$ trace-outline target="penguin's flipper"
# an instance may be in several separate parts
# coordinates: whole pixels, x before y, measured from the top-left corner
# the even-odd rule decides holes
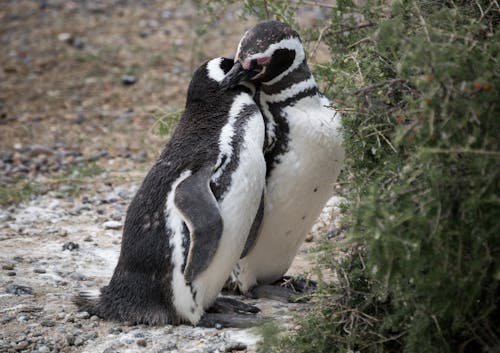
[[[252,225],[244,248],[240,258],[244,258],[253,248],[256,243],[263,217],[264,213],[264,192],[261,197],[259,208],[255,217]]]
[[[192,282],[196,276],[205,270],[210,263],[218,248],[223,229],[223,223],[219,208],[217,201],[210,188],[210,179],[214,169],[210,166],[201,169],[181,182],[175,190],[174,201],[176,207],[182,215],[189,230],[191,239],[189,251],[184,272],[184,276],[187,282]]]

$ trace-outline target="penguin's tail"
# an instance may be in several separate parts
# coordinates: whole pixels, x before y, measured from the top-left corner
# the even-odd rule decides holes
[[[83,291],[73,296],[72,301],[77,307],[79,311],[87,311],[90,315],[94,315],[102,317],[99,312],[99,293],[83,292]]]

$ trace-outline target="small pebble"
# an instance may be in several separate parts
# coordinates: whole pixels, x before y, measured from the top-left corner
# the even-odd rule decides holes
[[[124,85],[130,85],[135,84],[137,80],[136,76],[130,75],[122,75],[121,80]]]
[[[6,293],[11,294],[21,295],[24,294],[33,294],[33,288],[27,286],[12,284],[11,284],[6,287]]]
[[[108,334],[118,334],[122,332],[123,331],[121,327],[113,327],[111,328],[110,328],[108,332],[110,333]]]
[[[65,338],[67,345],[71,346],[75,344],[75,336],[71,334],[69,334],[65,336]]]
[[[141,347],[145,347],[147,346],[147,342],[143,339],[140,339],[136,341],[136,344]]]
[[[75,281],[83,281],[87,279],[88,278],[84,275],[78,272],[73,272],[70,276],[71,279]]]
[[[53,321],[49,320],[45,320],[41,322],[40,325],[44,327],[53,327],[57,324]]]
[[[105,229],[111,229],[118,230],[122,228],[122,223],[118,221],[110,220],[105,222],[104,221],[103,225]]]
[[[245,351],[247,349],[247,345],[243,343],[239,342],[234,342],[236,343],[231,343],[225,348],[225,352],[241,351]]]
[[[24,341],[20,342],[13,348],[17,351],[25,350],[29,345],[29,342],[27,341]]]
[[[7,271],[7,276],[11,276],[12,277],[17,275],[15,271],[9,271],[8,273]]]
[[[75,315],[77,317],[75,318],[82,319],[88,319],[90,318],[90,314],[88,312],[84,311],[83,311],[81,312],[80,312]]]
[[[35,273],[42,274],[46,273],[46,270],[42,268],[35,268],[34,271]]]
[[[73,251],[79,248],[79,244],[72,242],[67,242],[62,246],[63,251],[66,250]]]

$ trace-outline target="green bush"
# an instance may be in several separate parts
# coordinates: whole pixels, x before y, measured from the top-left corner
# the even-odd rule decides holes
[[[345,142],[348,158],[344,179],[349,182],[347,220],[349,245],[330,244],[322,264],[337,272],[338,282],[323,285],[315,296],[315,309],[300,321],[303,328],[278,340],[263,340],[262,352],[500,352],[500,217],[499,178],[500,154],[498,147],[500,124],[499,6],[496,0],[437,0],[355,1],[337,0],[335,8],[323,7],[324,12],[330,10],[328,20],[314,28],[298,28],[308,48],[315,48],[320,41],[327,43],[332,61],[313,67],[318,82],[342,114]],[[252,1],[254,15],[289,20],[299,4],[289,2]],[[338,262],[333,260],[340,249],[348,253]]]

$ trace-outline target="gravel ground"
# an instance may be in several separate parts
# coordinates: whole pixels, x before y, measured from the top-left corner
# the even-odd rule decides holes
[[[71,301],[72,295],[81,290],[94,292],[107,283],[118,258],[122,224],[127,205],[138,187],[138,182],[109,185],[110,174],[106,172],[93,178],[93,189],[86,191],[75,197],[61,197],[60,189],[65,185],[27,202],[0,209],[0,329],[2,333],[0,340],[0,352],[133,352],[137,351],[160,352],[205,352],[256,351],[259,336],[254,329],[209,329],[186,326],[146,327],[103,321],[94,316],[77,312]],[[335,217],[340,199],[333,198],[311,234],[310,243],[305,243],[292,268],[291,273],[304,273],[312,267],[307,255],[308,250],[325,231],[325,226],[332,227],[331,216]],[[262,311],[260,316],[272,318],[290,328],[294,327],[294,313],[307,309],[307,304],[285,304],[269,300],[245,300],[251,304],[257,305]]]

